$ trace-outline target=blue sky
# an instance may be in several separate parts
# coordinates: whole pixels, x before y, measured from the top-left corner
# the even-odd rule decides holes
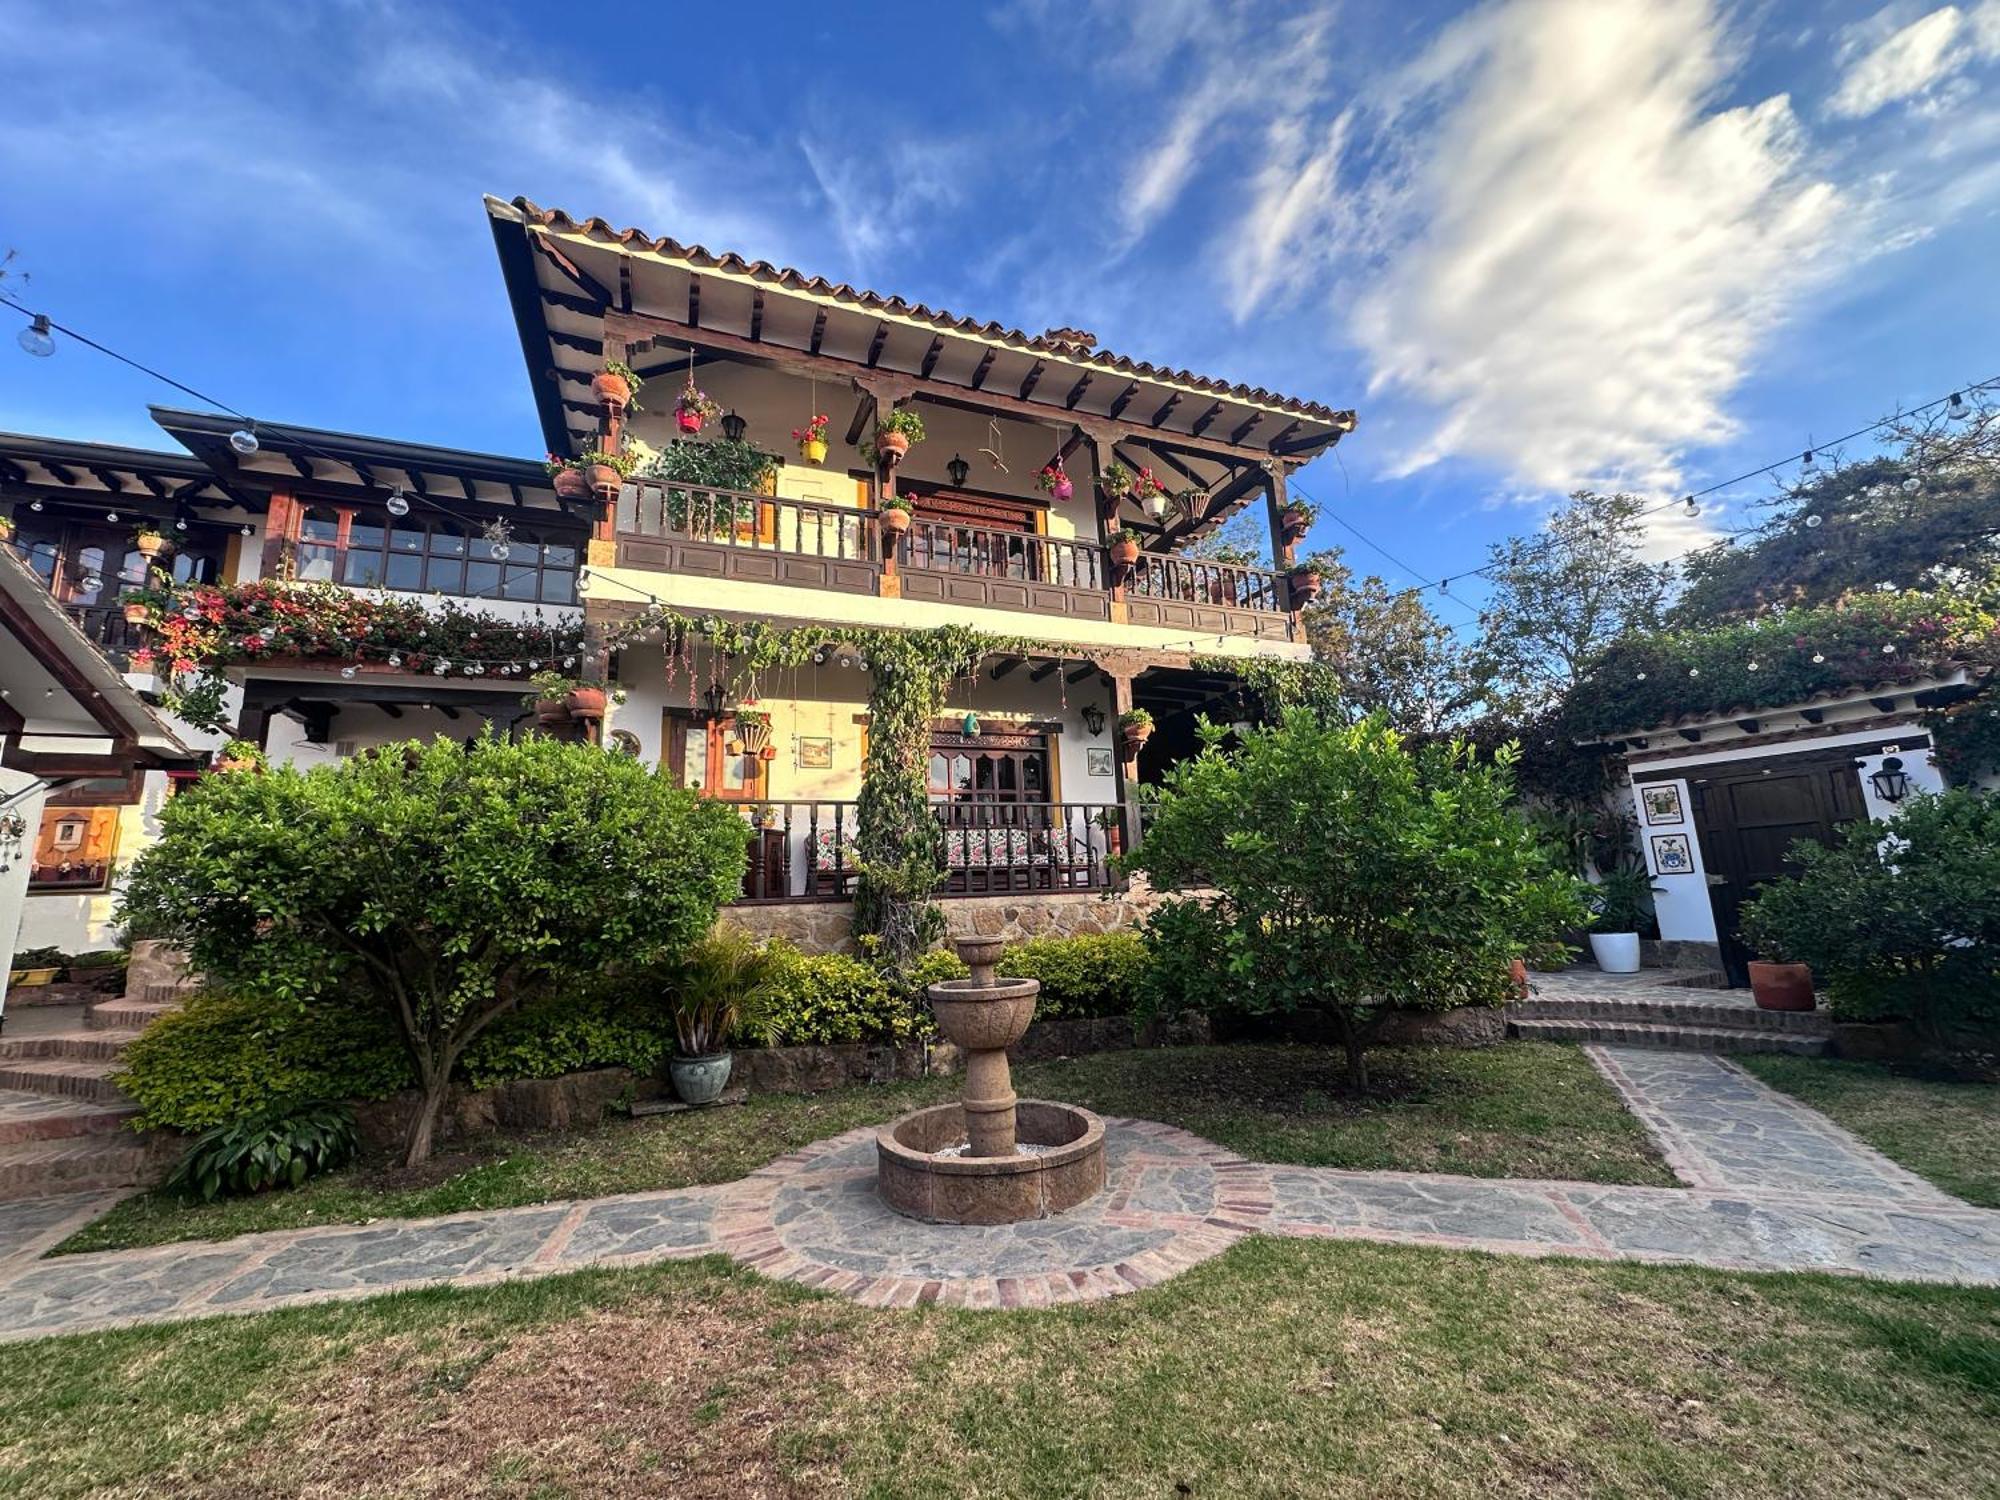
[[[0,99],[1,243],[32,280],[14,295],[254,415],[532,456],[538,433],[479,195],[518,195],[1023,327],[1084,326],[1116,350],[1360,409],[1361,429],[1301,484],[1423,575],[1466,570],[1575,484],[1671,493],[1705,485],[2000,369],[2000,2],[1723,5],[1716,0],[1500,0],[1487,6],[1030,0],[988,6],[232,5],[11,2],[0,13],[11,83]],[[0,428],[159,445],[144,403],[181,398],[72,345],[48,362],[0,351]],[[1761,483],[1655,535],[1664,556],[1769,491]],[[1353,560],[1401,584],[1411,577],[1322,520],[1312,543],[1348,541]]]

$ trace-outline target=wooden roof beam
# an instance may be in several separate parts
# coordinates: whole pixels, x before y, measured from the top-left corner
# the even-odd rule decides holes
[[[1064,400],[1065,409],[1074,410],[1091,384],[1094,378],[1094,372],[1086,372],[1074,384]]]
[[[1141,389],[1141,383],[1135,380],[1129,383],[1110,405],[1106,416],[1114,420],[1120,417]]]
[[[761,286],[753,291],[752,310],[749,328],[749,337],[752,342],[761,342],[765,308],[765,291]]]
[[[870,342],[865,362],[866,366],[871,369],[877,367],[888,337],[889,327],[885,320],[877,323]]]
[[[1224,409],[1224,403],[1218,400],[1209,407],[1190,429],[1191,435],[1198,436],[1204,435],[1209,427]]]
[[[815,357],[820,357],[828,316],[828,310],[822,306],[816,312],[811,333],[808,353]]]
[[[970,384],[972,390],[981,390],[997,356],[998,346],[988,346],[974,371]]]
[[[944,335],[940,334],[934,337],[921,362],[918,374],[924,379],[930,379],[945,347]]]
[[[1229,442],[1239,445],[1243,444],[1250,434],[1263,420],[1265,414],[1261,412],[1252,412],[1248,418],[1234,429],[1229,436]]]
[[[701,284],[699,276],[690,274],[687,302],[687,323],[690,328],[698,329],[700,325],[700,312]]]
[[[609,307],[614,300],[610,291],[600,282],[579,267],[562,249],[550,242],[545,234],[533,234],[530,240],[547,261],[602,307]]]
[[[1038,383],[1046,368],[1045,361],[1036,360],[1018,391],[1018,399],[1026,401]]]
[[[1183,401],[1184,393],[1176,391],[1157,409],[1148,425],[1154,427],[1161,427]]]

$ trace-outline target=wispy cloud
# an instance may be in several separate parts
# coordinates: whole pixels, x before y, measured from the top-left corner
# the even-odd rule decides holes
[[[1880,31],[1893,10],[1881,11],[1850,38],[1849,58],[1836,91],[1827,102],[1828,114],[1849,119],[1863,118],[1893,104],[1925,98],[1957,78],[1974,62],[2000,56],[2000,0],[1988,0],[1968,10],[1955,5],[1942,6],[1861,47],[1860,39]]]

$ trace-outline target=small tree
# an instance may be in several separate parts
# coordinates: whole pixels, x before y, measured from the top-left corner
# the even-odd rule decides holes
[[[205,777],[163,808],[160,840],[137,859],[125,895],[125,918],[186,945],[195,966],[224,988],[294,1006],[332,1002],[383,1007],[391,1016],[410,1051],[423,1099],[405,1144],[408,1164],[426,1159],[457,1060],[490,1023],[524,1001],[584,980],[610,961],[677,952],[711,927],[717,906],[740,889],[747,844],[734,811],[678,789],[632,758],[536,737],[513,744],[488,736],[465,746],[443,739],[385,747],[330,767]]]
[[[1279,727],[1250,733],[1236,752],[1224,754],[1213,731],[1204,753],[1170,771],[1146,839],[1129,861],[1161,887],[1207,885],[1216,892],[1203,914],[1176,912],[1161,927],[1216,955],[1227,982],[1202,987],[1258,1012],[1318,1006],[1331,1014],[1346,1047],[1350,1083],[1366,1086],[1365,1050],[1393,1008],[1438,1009],[1505,1000],[1511,959],[1545,954],[1585,917],[1576,880],[1554,871],[1537,836],[1510,810],[1512,749],[1497,750],[1491,764],[1476,764],[1464,745],[1436,745],[1413,752],[1379,718],[1343,726],[1294,712]]]
[[[1303,560],[1321,579],[1320,592],[1301,614],[1316,659],[1338,675],[1342,697],[1356,715],[1381,712],[1396,729],[1413,733],[1436,733],[1461,722],[1482,693],[1451,630],[1432,613],[1418,592],[1390,589],[1379,576],[1370,575],[1357,581],[1340,548],[1329,548]]]
[[[1856,822],[1832,847],[1801,840],[1790,852],[1798,873],[1765,884],[1740,913],[1745,937],[1764,957],[1808,964],[1820,981],[1833,989],[1837,1010],[1856,1018],[1905,1017],[1934,1045],[1949,1047],[1966,1038],[1988,1043],[2000,1032],[2000,797],[1961,789],[1912,799],[1893,822]]]

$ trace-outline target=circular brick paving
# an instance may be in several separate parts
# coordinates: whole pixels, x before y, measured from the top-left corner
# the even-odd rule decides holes
[[[1152,1285],[1212,1256],[1265,1225],[1272,1208],[1270,1171],[1176,1128],[1111,1118],[1106,1123],[1107,1185],[1101,1194],[1061,1216],[1009,1225],[972,1227],[918,1223],[891,1210],[876,1193],[876,1131],[859,1129],[794,1154],[724,1191],[716,1202],[713,1229],[718,1247],[767,1274],[852,1296],[871,1305],[906,1306],[929,1302],[978,1307],[1035,1306],[1094,1299]]]

